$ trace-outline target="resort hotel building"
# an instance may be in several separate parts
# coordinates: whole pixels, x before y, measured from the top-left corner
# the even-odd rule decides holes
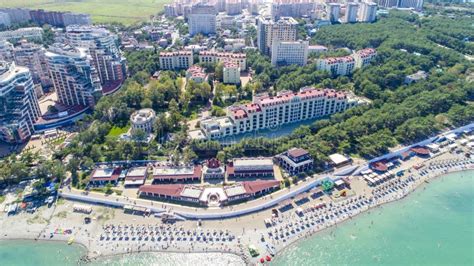
[[[312,169],[314,161],[310,155],[306,150],[299,148],[293,148],[285,152],[276,156],[276,160],[280,165],[283,168],[291,175],[299,174],[300,173],[305,172]]]
[[[27,68],[16,66],[14,62],[8,63],[4,61],[0,61],[0,140],[9,143],[20,143],[24,142],[33,134],[34,130],[33,125],[40,115],[40,110],[32,79],[30,72]]]
[[[134,112],[131,116],[130,118],[132,126],[131,128],[132,132],[139,130],[141,130],[149,134],[153,131],[153,125],[155,121],[156,117],[155,111],[149,108],[145,108]]]
[[[271,96],[267,94],[256,95],[251,103],[243,105],[231,106],[226,109],[227,115],[223,117],[211,117],[200,120],[200,128],[199,132],[190,132],[190,137],[197,139],[217,139],[258,130],[272,128],[295,122],[321,117],[344,111],[349,108],[366,102],[365,101],[344,91],[338,91],[330,89],[318,89],[311,87],[304,87],[299,92],[283,91],[279,92],[276,96]]]

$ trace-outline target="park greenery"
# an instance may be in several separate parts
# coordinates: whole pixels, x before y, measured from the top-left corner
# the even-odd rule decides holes
[[[316,70],[314,62],[303,67],[291,66],[278,68],[271,66],[270,59],[254,51],[247,51],[247,63],[254,73],[252,81],[243,86],[225,85],[220,82],[219,65],[204,66],[208,72],[215,72],[209,82],[195,83],[191,81],[184,83],[184,73],[160,70],[158,62],[159,50],[126,52],[130,77],[118,93],[100,98],[92,114],[76,124],[79,133],[66,148],[56,151],[52,160],[27,159],[12,156],[4,160],[0,167],[0,181],[13,182],[32,174],[27,167],[35,164],[37,171],[32,175],[42,176],[49,172],[56,177],[63,178],[65,174],[57,168],[67,169],[71,173],[74,186],[83,187],[87,184],[89,173],[95,162],[124,160],[159,159],[166,158],[175,163],[190,163],[198,159],[216,157],[224,161],[235,157],[248,156],[272,156],[293,147],[306,148],[314,158],[317,170],[323,168],[329,154],[339,152],[369,159],[387,152],[390,148],[400,144],[409,144],[433,135],[445,129],[466,124],[474,120],[474,108],[472,101],[474,96],[473,65],[465,57],[473,54],[472,42],[466,41],[474,39],[471,22],[463,17],[455,20],[439,13],[428,17],[419,17],[408,12],[390,11],[389,15],[372,24],[335,25],[321,28],[310,42],[327,46],[333,50],[346,47],[353,50],[371,47],[377,49],[378,56],[371,65],[358,70],[350,76],[335,77],[326,72]],[[298,128],[289,135],[276,139],[248,138],[230,146],[224,146],[216,141],[192,141],[187,138],[188,121],[197,117],[197,113],[205,109],[215,116],[225,115],[225,106],[250,101],[253,94],[265,92],[272,94],[284,90],[296,91],[305,86],[348,90],[371,101],[370,105],[362,105]],[[117,136],[130,127],[130,115],[140,108],[152,108],[157,114],[153,132],[156,137],[150,143],[122,141]],[[420,70],[428,72],[428,79],[408,85],[404,83],[405,77]],[[157,71],[161,71],[157,79],[149,78]],[[60,163],[65,157],[69,158],[65,167]]]

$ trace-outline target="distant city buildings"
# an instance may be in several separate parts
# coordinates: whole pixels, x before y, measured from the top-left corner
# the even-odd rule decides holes
[[[340,112],[357,105],[363,103],[363,101],[350,95],[345,92],[327,89],[303,88],[298,92],[283,91],[274,96],[265,94],[254,96],[252,103],[241,105],[228,107],[226,111],[227,115],[224,117],[213,117],[200,120],[200,130],[201,134],[190,133],[191,138],[217,139],[248,132],[275,127],[304,120],[325,116]]]
[[[308,52],[308,41],[303,41],[294,41],[290,42],[278,41],[273,42],[271,56],[271,61],[272,65],[277,66],[292,65],[296,65],[303,66],[307,64]]]
[[[355,2],[348,2],[346,6],[345,17],[345,22],[348,23],[353,23],[357,22],[358,18],[358,12],[359,4]]]
[[[258,21],[257,30],[257,45],[260,52],[266,55],[270,55],[272,47],[273,42],[280,41],[289,42],[296,41],[297,35],[297,30],[298,22],[294,18],[290,17],[282,17],[276,21],[268,17],[260,17]]]
[[[16,30],[8,31],[1,31],[0,34],[0,41],[7,41],[14,42],[18,41],[22,39],[26,39],[32,41],[41,41],[43,36],[43,29],[39,27],[28,27],[26,28],[21,28]]]
[[[363,2],[359,3],[359,11],[358,15],[360,23],[361,22],[373,22],[376,20],[377,4],[373,2]]]
[[[376,54],[375,49],[370,48],[357,51],[352,55],[339,57],[333,57],[318,59],[316,63],[317,65],[317,69],[327,71],[336,76],[343,75],[349,75],[353,73],[355,69],[363,67],[369,64],[375,58]]]
[[[211,5],[199,3],[191,7],[191,12],[189,15],[188,23],[189,27],[189,34],[192,36],[199,34],[207,35],[216,33],[216,17],[217,13],[215,7]]]
[[[420,12],[423,8],[424,0],[376,0],[377,4],[381,7],[388,8],[412,8]]]
[[[187,69],[191,66],[193,65],[193,55],[192,51],[177,51],[173,52],[160,52],[159,58],[160,68],[161,69],[166,70],[183,69]]]
[[[0,61],[5,61],[10,62],[8,61],[13,61],[13,48],[14,50],[13,44],[5,40],[1,40],[3,41],[0,41]]]
[[[330,3],[328,4],[327,5],[328,9],[327,10],[327,16],[328,20],[332,23],[335,23],[339,21],[340,14],[341,10],[341,4],[337,3]]]
[[[69,25],[91,25],[91,19],[89,14],[81,14],[68,12],[50,11],[46,11],[41,9],[35,10],[28,9],[22,8],[1,8],[0,13],[7,14],[12,24],[13,23],[25,23],[30,21],[36,23],[40,25],[47,24],[57,27],[65,27]]]
[[[229,15],[237,15],[241,13],[243,8],[243,2],[240,0],[225,0],[225,12]]]
[[[306,16],[308,17],[311,16],[314,11],[316,3],[314,0],[274,0],[271,5],[271,13],[273,18],[278,19],[281,17],[291,17],[298,18]]]
[[[36,94],[30,72],[27,68],[16,66],[14,62],[10,62],[0,61],[0,140],[9,143],[20,143],[24,142],[33,134],[34,130],[33,125],[40,115],[40,111]]]
[[[48,71],[47,60],[45,54],[45,50],[42,46],[29,42],[25,40],[21,40],[19,45],[15,47],[13,51],[14,59],[17,65],[26,67],[30,70],[34,84],[41,84],[42,88],[52,86]]]
[[[59,103],[68,106],[74,106],[78,105],[91,107],[95,105],[94,92],[100,90],[100,86],[96,86],[97,82],[94,78],[94,73],[95,69],[88,59],[87,49],[83,48],[75,48],[65,44],[60,44],[56,43],[49,48],[45,55],[48,61],[48,68],[52,82],[58,96]]]
[[[6,27],[10,27],[11,25],[11,20],[9,14],[4,12],[0,12],[0,26]]]

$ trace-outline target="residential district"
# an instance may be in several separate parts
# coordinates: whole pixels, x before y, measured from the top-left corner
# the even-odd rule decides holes
[[[79,161],[77,168],[47,173],[45,179],[27,173],[11,182],[3,180],[0,207],[6,218],[1,219],[1,239],[23,238],[54,239],[80,243],[88,248],[87,260],[110,254],[145,251],[228,252],[241,256],[246,263],[267,263],[284,247],[297,239],[323,229],[386,202],[399,199],[429,179],[446,172],[473,169],[474,125],[469,124],[445,130],[417,143],[398,146],[381,156],[365,158],[337,151],[323,160],[314,157],[309,150],[296,145],[281,152],[264,156],[213,156],[185,159],[172,150],[186,150],[189,143],[216,143],[227,146],[266,131],[286,136],[285,129],[342,114],[348,116],[376,103],[349,87],[302,86],[291,90],[275,90],[259,83],[243,101],[235,93],[250,85],[257,71],[251,67],[256,56],[260,56],[277,69],[314,65],[314,69],[333,79],[349,76],[376,63],[379,51],[371,45],[357,49],[323,46],[310,38],[323,28],[336,24],[364,24],[368,27],[389,10],[399,9],[416,14],[422,13],[423,0],[335,1],[290,0],[258,1],[218,0],[214,1],[176,0],[164,6],[164,11],[138,27],[93,24],[89,14],[16,8],[0,8],[0,152],[5,164],[12,158],[17,160],[34,152],[49,160],[58,159],[57,153],[68,149],[80,133],[105,119],[122,115],[117,106],[109,107],[102,117],[93,116],[95,110],[103,107],[102,99],[120,97],[121,90],[133,83],[144,87],[167,86],[164,93],[148,104],[138,101],[135,105],[126,107],[125,125],[112,125],[124,129],[116,135],[113,144],[161,149],[180,136],[177,132],[162,134],[156,127],[165,119],[173,119],[172,101],[167,98],[173,86],[166,81],[175,78],[179,97],[200,99],[201,103],[187,120],[176,123],[185,125],[183,141],[160,156],[126,160],[105,160],[100,156],[88,164],[70,154],[61,159],[60,167]],[[157,70],[142,79],[138,73],[148,67],[145,58],[142,65],[131,64],[133,56],[140,53],[150,56]],[[419,70],[404,76],[404,84],[409,86],[427,79],[429,73]],[[31,168],[41,168],[37,163],[29,162]],[[176,108],[183,115],[187,107]],[[231,92],[219,97],[223,89]],[[167,102],[165,109],[158,102]]]

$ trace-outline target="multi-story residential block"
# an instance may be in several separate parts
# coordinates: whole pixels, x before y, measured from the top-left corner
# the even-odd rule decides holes
[[[38,40],[38,41],[42,40],[43,30],[42,28],[38,27],[29,27],[27,28],[21,28],[16,30],[8,31],[4,31],[0,32],[0,41],[4,41],[5,40],[13,42],[15,42],[22,39],[32,40]]]
[[[339,3],[329,3],[328,5],[327,3],[326,10],[327,18],[331,23],[335,23],[339,21],[340,16],[341,6]]]
[[[2,8],[1,10],[0,8],[0,12],[7,13],[9,16],[12,24],[13,23],[23,23],[27,22],[31,20],[30,10],[29,9],[21,8]]]
[[[83,48],[74,48],[66,44],[60,44],[56,43],[49,47],[49,48],[45,55],[48,61],[48,68],[52,82],[58,96],[59,103],[69,106],[76,106],[76,105],[93,107],[95,102],[93,93],[101,90],[100,83],[97,87],[97,80],[94,79],[94,74],[95,70],[88,58],[87,49]]]
[[[203,138],[212,139],[217,139],[253,131],[281,126],[287,124],[309,119],[325,116],[344,111],[349,108],[362,103],[363,101],[352,96],[345,92],[328,89],[318,89],[310,87],[306,87],[297,92],[283,91],[274,96],[266,94],[254,96],[252,103],[242,105],[227,107],[227,116],[223,117],[213,117],[204,119],[200,121],[200,126]]]
[[[356,68],[359,68],[364,67],[371,63],[372,60],[376,57],[377,53],[375,49],[371,48],[367,48],[355,52],[353,55],[353,56],[355,60]]]
[[[188,80],[192,80],[197,83],[201,83],[202,82],[207,81],[208,76],[204,69],[198,65],[194,65],[187,69],[186,74],[186,79]]]
[[[113,34],[108,30],[104,28],[88,26],[68,26],[66,29],[66,37],[71,46],[84,48],[88,50],[88,53],[91,58],[91,62],[97,72],[102,85],[103,93],[106,94],[113,92],[119,88],[121,83],[126,79],[126,68],[125,59],[122,57],[118,47],[116,44],[117,36]]]
[[[0,10],[0,26],[6,27],[10,27],[11,26],[11,22],[10,15],[8,13],[2,12]]]
[[[358,16],[358,10],[359,4],[355,2],[348,2],[346,6],[345,17],[344,21],[347,23],[353,23],[357,22]]]
[[[20,143],[26,141],[34,132],[33,125],[40,115],[40,111],[37,97],[35,93],[34,85],[28,68],[16,66],[14,62],[10,62],[0,61],[0,140],[9,143]]]
[[[244,53],[226,53],[211,51],[200,51],[199,54],[199,62],[202,63],[219,63],[221,62],[230,61],[238,64],[241,71],[247,70],[246,69],[246,54]]]
[[[268,17],[260,17],[258,21],[257,34],[257,40],[258,48],[262,53],[266,55],[270,55],[273,42],[278,41],[296,41],[297,35],[297,30],[298,22],[294,18],[290,17],[281,17],[279,20],[275,21]]]
[[[303,66],[307,64],[308,52],[308,41],[303,41],[299,41],[287,42],[277,41],[279,42],[273,42],[272,48],[271,59],[271,63],[276,66],[291,65],[293,64]]]
[[[191,66],[193,65],[193,55],[192,51],[177,51],[173,52],[160,52],[159,58],[160,64],[160,69],[166,70],[181,69],[187,69]]]
[[[225,3],[225,10],[228,15],[237,15],[241,13],[242,13],[243,6],[242,5],[242,1],[240,0],[226,0]]]
[[[0,41],[0,61],[6,61],[8,62],[13,61],[13,44],[10,43],[10,42],[3,40],[4,41]]]
[[[276,0],[272,2],[271,9],[271,13],[273,18],[277,19],[281,17],[290,17],[299,18],[305,16],[310,16],[314,11],[316,4],[316,2],[312,0]]]
[[[69,25],[90,25],[91,23],[90,14],[80,14],[68,12],[51,11],[47,11],[40,9],[36,10],[31,10],[30,12],[31,20],[36,23],[41,25],[44,24],[48,24],[57,27],[65,27]]]
[[[398,0],[378,0],[376,1],[378,5],[379,6],[385,8],[394,8],[398,7],[400,1]]]
[[[204,35],[215,34],[216,32],[216,17],[217,13],[215,7],[207,4],[199,3],[200,4],[193,5],[191,9],[191,13],[189,15],[188,26],[189,24],[189,35],[193,36],[199,33]]]
[[[423,7],[424,0],[399,0],[399,2],[398,7],[403,8],[412,8],[416,10],[420,11],[424,8]]]
[[[240,67],[238,63],[230,61],[225,61],[223,64],[223,83],[228,84],[240,84]]]
[[[317,69],[320,70],[328,71],[329,72],[333,75],[339,76],[340,75],[348,75],[352,74],[355,69],[355,61],[353,56],[344,56],[342,57],[332,57],[328,58],[320,59],[317,60]]]
[[[47,60],[45,54],[45,50],[42,46],[29,42],[23,39],[18,46],[14,48],[13,53],[15,62],[18,66],[22,66],[26,67],[30,70],[34,84],[41,84],[43,88],[48,87],[52,85],[49,75],[48,71]]]
[[[360,22],[374,22],[376,19],[377,4],[373,2],[361,2],[359,6],[359,8],[358,17]]]

